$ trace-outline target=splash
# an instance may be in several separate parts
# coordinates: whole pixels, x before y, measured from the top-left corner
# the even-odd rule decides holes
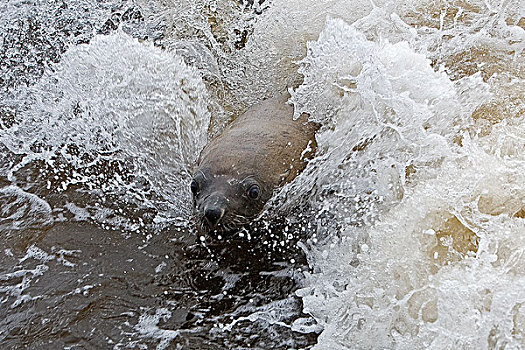
[[[97,33],[107,34],[121,26],[128,33],[140,38],[157,38],[162,32],[163,27],[161,23],[152,20],[145,22],[140,8],[133,4],[122,2],[113,3],[108,1],[74,0],[63,2],[59,2],[40,0],[21,1],[17,0],[4,0],[0,5],[0,33],[2,33],[2,41],[0,45],[0,54],[1,60],[0,71],[1,97],[5,98],[16,92],[17,88],[34,84],[44,73],[49,66],[59,62],[63,53],[71,46],[88,42]],[[16,110],[19,106],[2,101],[0,105],[2,113],[8,105]]]
[[[48,262],[56,259],[56,262],[70,268],[75,266],[64,257],[74,255],[78,251],[72,251],[62,250],[58,251],[53,254],[48,253],[35,245],[32,245],[27,248],[24,256],[18,260],[19,267],[12,272],[0,274],[0,293],[4,295],[0,301],[3,305],[11,301],[10,308],[15,308],[24,303],[42,298],[42,296],[31,296],[29,289],[31,285],[37,283],[40,276],[49,270]],[[37,264],[32,268],[21,268],[22,263],[29,261]]]
[[[49,204],[37,196],[26,192],[15,186],[7,186],[0,189],[0,201],[1,205],[0,214],[0,230],[6,232],[10,229],[25,229],[33,227],[44,227],[53,222],[51,211]]]
[[[510,67],[498,73],[472,72],[468,74],[460,73],[461,63],[450,61],[455,54],[476,45],[493,45],[492,57],[509,51],[522,52],[523,32],[510,22],[501,22],[514,10],[511,6],[494,20],[486,17],[494,8],[480,8],[481,14],[466,7],[462,21],[444,31],[446,10],[439,30],[411,27],[392,7],[374,8],[371,14],[350,25],[339,19],[329,18],[318,39],[308,43],[308,54],[298,65],[305,81],[292,93],[297,112],[309,112],[312,119],[324,125],[317,139],[320,153],[302,176],[279,196],[290,203],[307,200],[319,219],[329,217],[335,224],[318,228],[317,235],[327,237],[321,244],[311,239],[305,247],[314,273],[306,275],[306,287],[298,292],[304,302],[304,311],[312,314],[324,328],[316,349],[375,348],[479,348],[505,346],[522,348],[524,294],[519,291],[524,282],[521,237],[524,230],[521,141],[523,102],[499,97],[503,90],[519,95],[523,78],[515,65],[522,59],[515,55],[506,56]],[[454,50],[434,46],[444,38],[457,38]],[[486,72],[500,63],[484,56]],[[462,34],[473,41],[463,39],[461,47],[456,44]],[[510,101],[509,109],[502,110],[499,106]],[[478,32],[474,23],[487,30]],[[515,33],[509,41],[505,33]]]
[[[150,338],[155,338],[161,340],[155,349],[160,350],[166,349],[169,346],[171,342],[179,336],[181,332],[180,330],[168,330],[159,328],[158,324],[161,320],[165,321],[172,317],[172,313],[166,309],[162,308],[155,310],[155,315],[151,315],[146,313],[140,316],[137,324],[135,328],[142,336]],[[124,345],[123,343],[118,345]]]
[[[20,162],[12,166],[6,178],[14,184],[29,173],[39,182],[44,182],[48,191],[67,193],[69,188],[80,192],[103,193],[105,198],[117,196],[116,210],[127,202],[143,201],[152,207],[156,206],[150,192],[172,207],[180,208],[180,216],[188,209],[189,193],[183,190],[189,167],[195,160],[207,139],[206,132],[210,117],[205,101],[207,94],[199,75],[185,64],[179,56],[139,42],[119,30],[115,34],[96,36],[89,44],[76,46],[66,53],[61,61],[36,84],[27,90],[22,103],[28,107],[10,127],[0,130],[0,141],[14,154],[23,156]],[[95,206],[92,202],[70,194],[71,202],[80,207]],[[106,217],[110,214],[99,214]]]

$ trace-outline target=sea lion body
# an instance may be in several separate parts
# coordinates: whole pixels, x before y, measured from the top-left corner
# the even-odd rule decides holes
[[[276,188],[294,179],[305,168],[308,158],[316,151],[315,135],[318,125],[308,122],[306,113],[293,120],[293,107],[287,103],[289,95],[285,94],[278,97],[266,100],[252,107],[226,127],[224,131],[204,148],[200,155],[191,186],[199,225],[202,229],[222,231],[236,228],[251,221],[260,214],[265,204],[271,197]]]

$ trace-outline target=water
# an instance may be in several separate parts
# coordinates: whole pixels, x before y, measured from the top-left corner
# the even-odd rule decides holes
[[[9,0],[0,5],[1,58],[0,147],[1,259],[0,282],[1,343],[4,348],[27,348],[342,349],[434,349],[523,348],[525,332],[523,236],[525,211],[524,176],[525,7],[518,1],[416,1],[412,2],[286,1],[79,1],[57,2]],[[318,154],[301,175],[276,194],[251,234],[230,242],[215,242],[197,235],[193,223],[189,182],[193,163],[207,140],[250,105],[289,88],[295,108],[323,125],[317,136]]]

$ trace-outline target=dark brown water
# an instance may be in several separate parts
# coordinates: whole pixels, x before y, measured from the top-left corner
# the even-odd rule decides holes
[[[269,262],[260,250],[250,249],[247,244],[237,245],[204,246],[195,242],[194,235],[167,229],[152,235],[149,240],[139,235],[104,229],[85,223],[60,223],[44,230],[29,230],[7,232],[2,241],[1,272],[0,278],[2,282],[1,335],[3,348],[81,348],[85,349],[151,347],[164,344],[172,348],[197,349],[248,348],[305,348],[315,340],[315,336],[291,331],[287,326],[300,316],[300,300],[293,296],[299,264],[292,265],[285,261]],[[258,312],[266,317],[253,320],[242,318]],[[283,304],[277,308],[273,303]]]

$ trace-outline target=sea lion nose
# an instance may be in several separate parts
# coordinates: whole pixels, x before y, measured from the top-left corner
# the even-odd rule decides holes
[[[224,214],[224,210],[220,208],[216,207],[206,207],[204,213],[205,216],[208,222],[214,226],[218,224]]]

